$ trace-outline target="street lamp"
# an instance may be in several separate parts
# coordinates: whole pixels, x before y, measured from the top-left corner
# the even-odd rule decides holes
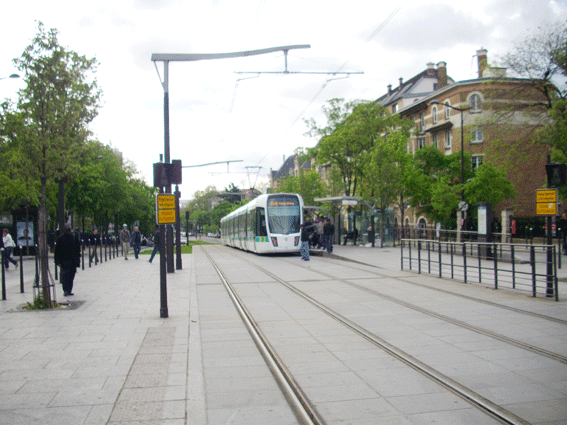
[[[461,195],[461,202],[460,206],[461,210],[461,219],[463,219],[465,210],[464,195],[464,185],[465,181],[464,178],[464,112],[471,109],[471,107],[465,108],[457,108],[445,102],[444,106],[449,108],[460,112],[461,134],[461,182],[462,186]],[[429,104],[434,105],[441,105],[436,99]],[[464,225],[464,221],[463,221],[461,225]]]

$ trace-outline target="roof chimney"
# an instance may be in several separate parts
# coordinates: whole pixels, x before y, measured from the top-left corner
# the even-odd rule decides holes
[[[479,78],[483,78],[484,71],[488,68],[487,57],[487,50],[483,48],[479,49],[481,50],[477,50],[478,68],[478,76]]]
[[[431,62],[427,64],[427,75],[434,75],[435,72],[434,67],[435,66],[434,63]]]
[[[446,62],[442,61],[437,64],[437,67],[438,88],[442,88],[446,86],[447,86],[447,77]]]
[[[403,84],[403,79],[401,76],[399,79],[399,82],[400,88]]]
[[[387,87],[388,91],[388,95],[391,95],[392,93],[392,86],[390,83]]]

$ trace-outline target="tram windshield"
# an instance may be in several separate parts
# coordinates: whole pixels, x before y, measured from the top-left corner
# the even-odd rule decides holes
[[[299,232],[300,220],[300,206],[298,197],[291,195],[273,195],[268,198],[267,207],[269,229],[271,233],[287,235]]]

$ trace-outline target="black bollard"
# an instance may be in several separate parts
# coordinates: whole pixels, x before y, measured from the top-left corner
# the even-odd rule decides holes
[[[23,250],[21,246],[20,247],[20,292],[23,293],[24,293],[24,282],[23,263]]]
[[[54,259],[54,271],[55,275],[54,279],[57,280],[58,280],[58,268],[56,263],[55,262],[55,257]],[[56,249],[57,242],[56,244],[56,241],[54,245],[55,249]]]
[[[5,263],[5,259],[4,248],[1,248],[1,254],[2,266],[1,264],[2,272],[2,300],[6,300],[6,286],[5,273],[5,269],[4,265]]]
[[[92,261],[91,250],[90,243],[88,247],[89,264],[89,268],[91,268]]]
[[[39,264],[38,247],[39,246],[35,245],[35,254],[36,252],[35,259],[35,287],[39,287]]]

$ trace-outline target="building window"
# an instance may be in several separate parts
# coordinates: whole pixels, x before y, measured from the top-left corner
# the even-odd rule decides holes
[[[436,124],[437,122],[437,107],[434,106],[432,109],[432,116],[433,124]]]
[[[398,104],[394,104],[392,107],[392,111],[394,114],[398,112]]]
[[[451,147],[451,132],[449,131],[445,131],[445,149],[450,149]]]
[[[473,155],[471,159],[472,170],[474,171],[475,169],[476,168],[483,164],[483,155]]]
[[[449,102],[447,101],[444,103],[445,107],[445,119],[449,119],[450,117],[450,111]]]
[[[420,131],[424,131],[425,125],[425,116],[423,112],[421,113],[420,114]]]
[[[483,140],[483,136],[482,127],[478,126],[476,126],[471,129],[471,143],[481,143]]]
[[[434,148],[438,149],[438,134],[436,133],[435,132],[432,136],[432,143]]]
[[[418,145],[418,150],[421,149],[423,149],[425,146],[425,139],[424,137],[420,137],[417,139]]]
[[[473,94],[470,98],[469,102],[470,106],[470,111],[474,113],[475,112],[480,112],[482,111],[481,100],[480,95],[476,94]]]

